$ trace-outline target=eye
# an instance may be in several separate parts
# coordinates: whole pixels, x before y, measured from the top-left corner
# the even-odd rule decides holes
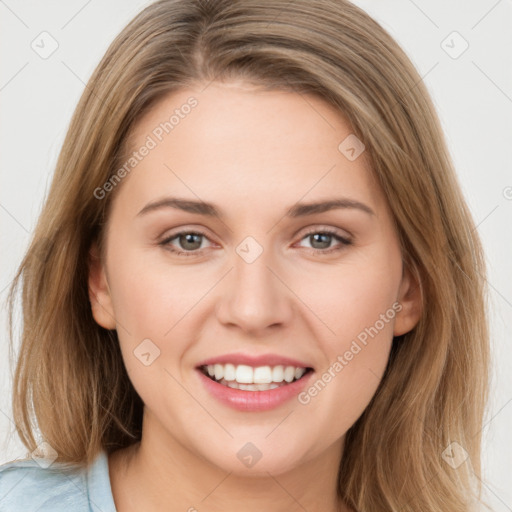
[[[203,239],[209,240],[206,234],[199,231],[182,231],[172,235],[159,242],[159,245],[164,247],[171,252],[181,257],[197,256],[201,252]],[[301,240],[309,239],[311,245],[310,248],[314,253],[327,254],[342,250],[347,246],[352,245],[352,240],[342,235],[337,231],[330,228],[321,229],[317,228],[305,234]],[[333,240],[339,242],[339,246],[330,247]],[[171,243],[176,240],[178,247]]]
[[[201,248],[202,242],[201,238],[207,238],[204,233],[193,231],[181,231],[181,232],[174,234],[170,237],[168,237],[159,243],[159,245],[163,246],[170,251],[180,256],[196,256]],[[171,242],[176,239],[179,246],[177,249]],[[186,250],[180,250],[180,247]]]
[[[352,245],[352,240],[345,236],[341,235],[338,231],[328,228],[320,230],[317,228],[306,233],[302,240],[306,239],[310,240],[311,248],[315,253],[327,254],[342,250],[347,246]],[[339,245],[334,247],[330,247],[333,240],[339,242]]]

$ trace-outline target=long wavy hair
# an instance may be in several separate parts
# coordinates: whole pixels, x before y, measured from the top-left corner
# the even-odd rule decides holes
[[[123,160],[128,138],[140,117],[171,91],[212,81],[244,80],[266,88],[318,95],[345,115],[357,137],[364,142],[372,170],[388,200],[400,239],[404,264],[417,276],[422,295],[422,316],[413,331],[395,338],[384,377],[366,410],[348,432],[339,472],[339,498],[358,511],[466,512],[481,501],[481,434],[489,392],[489,348],[483,251],[473,221],[463,198],[434,106],[418,72],[394,39],[369,15],[346,0],[160,0],[141,11],[114,40],[88,82],[72,118],[34,235],[15,277],[9,295],[11,345],[14,341],[13,314],[17,291],[22,283],[21,305],[23,317],[13,385],[13,413],[18,435],[29,450],[34,451],[42,438],[54,448],[61,463],[87,466],[102,449],[109,453],[141,439],[143,405],[124,368],[116,331],[105,330],[94,321],[88,294],[88,253],[93,241],[102,242],[110,205],[118,187],[99,201],[94,192],[112,177]],[[469,457],[456,468],[444,460],[456,441]]]

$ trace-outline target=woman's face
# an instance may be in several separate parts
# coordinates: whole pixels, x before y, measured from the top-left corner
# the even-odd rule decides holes
[[[371,175],[365,153],[341,114],[315,96],[278,91],[261,91],[240,83],[216,83],[170,94],[143,117],[130,138],[130,150],[138,152],[118,176],[123,180],[103,187],[98,198],[118,187],[109,219],[104,262],[91,259],[90,294],[96,321],[104,327],[117,330],[125,364],[132,383],[145,404],[144,434],[162,449],[179,445],[193,455],[227,471],[277,474],[319,457],[340,458],[345,434],[363,412],[377,389],[387,363],[393,336],[409,331],[419,318],[417,291],[403,268],[399,243],[385,198]],[[221,383],[213,382],[199,367],[209,362]],[[285,380],[302,375],[304,368],[311,368],[293,384]],[[308,206],[333,201],[336,207]],[[239,380],[250,388],[235,389]]]

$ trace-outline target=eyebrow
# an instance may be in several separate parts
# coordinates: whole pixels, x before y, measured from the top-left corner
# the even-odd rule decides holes
[[[293,218],[301,217],[321,213],[335,209],[357,209],[371,215],[375,215],[374,211],[367,205],[359,201],[347,198],[335,198],[316,202],[302,203],[297,203],[287,210],[285,216]],[[136,216],[140,216],[158,210],[166,208],[172,208],[181,210],[190,213],[213,217],[225,218],[222,211],[212,204],[207,202],[173,197],[167,197],[156,201],[148,203]]]

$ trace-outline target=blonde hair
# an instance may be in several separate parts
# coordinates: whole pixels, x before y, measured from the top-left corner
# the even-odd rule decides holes
[[[423,313],[414,330],[394,339],[387,369],[375,395],[358,421],[349,429],[339,472],[339,497],[358,511],[469,511],[481,498],[481,430],[488,397],[489,351],[483,252],[473,221],[461,193],[439,122],[427,91],[413,65],[391,36],[364,11],[345,0],[199,1],[161,0],[144,9],[115,39],[88,82],[74,114],[57,163],[54,178],[31,243],[10,290],[11,339],[14,295],[22,276],[23,333],[13,384],[13,412],[18,434],[30,451],[36,449],[35,428],[58,453],[58,462],[88,465],[102,448],[109,453],[140,440],[143,406],[129,379],[123,363],[116,332],[103,329],[93,319],[88,294],[88,252],[94,240],[102,242],[109,206],[118,188],[99,201],[93,192],[115,174],[126,150],[126,141],[138,119],[168,93],[194,84],[242,79],[265,87],[318,95],[344,113],[354,132],[364,143],[375,175],[390,204],[402,248],[404,263],[417,277],[421,290]],[[454,440],[466,450],[470,457],[455,470],[443,460],[443,452]]]

